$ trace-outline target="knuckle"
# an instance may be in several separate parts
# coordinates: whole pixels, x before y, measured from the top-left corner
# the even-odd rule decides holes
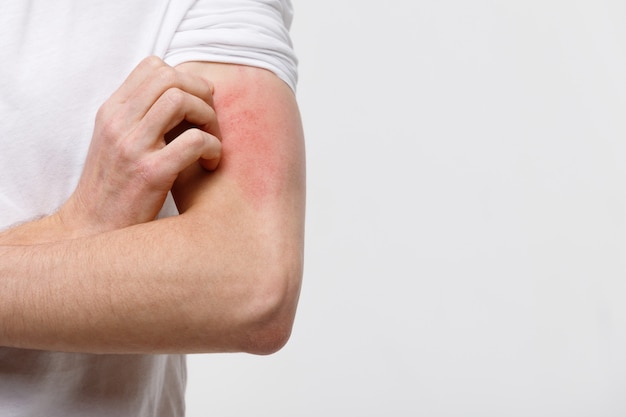
[[[158,172],[156,169],[155,165],[150,158],[145,158],[140,160],[136,164],[136,170],[137,174],[144,182],[148,184],[152,184],[155,180],[156,176]]]
[[[140,159],[136,164],[136,174],[143,183],[150,189],[154,189],[169,190],[173,182],[176,178],[177,172],[172,173],[166,164],[156,155],[151,155]]]
[[[124,132],[122,131],[124,130],[119,121],[115,118],[104,118],[100,124],[100,132],[104,139],[108,141],[116,141],[120,139]]]
[[[107,105],[105,102],[99,109],[98,108],[95,119],[96,125],[100,125],[105,124],[109,113]]]
[[[166,65],[159,67],[156,76],[161,84],[166,88],[171,87],[176,85],[178,77],[177,71],[173,68]]]
[[[177,108],[182,107],[185,101],[185,93],[181,90],[177,88],[169,88],[163,95],[164,100],[168,103],[170,107]]]
[[[203,118],[204,123],[202,124],[202,128],[208,132],[216,136],[220,137],[220,132],[218,119],[217,114],[214,108],[208,105],[203,112]]]
[[[162,67],[165,65],[163,61],[163,60],[156,56],[152,55],[147,57],[143,59],[140,65],[150,69],[157,69]]]
[[[199,77],[199,80],[198,85],[202,87],[200,89],[203,99],[208,102],[213,102],[214,85],[211,81],[203,77]]]
[[[133,174],[148,189],[156,189],[161,188],[163,184],[170,180],[173,182],[174,178],[169,179],[167,169],[158,153],[144,154],[141,158],[137,158],[134,164]]]
[[[186,131],[187,141],[189,146],[195,148],[199,148],[203,146],[205,142],[205,134],[199,129],[193,128]]]
[[[206,114],[209,121],[208,125],[209,124],[213,124],[217,122],[217,114],[215,110],[212,106],[207,106]]]
[[[135,154],[136,153],[135,148],[131,141],[123,141],[117,145],[115,149],[116,154],[118,159],[125,164],[130,162],[134,160]]]

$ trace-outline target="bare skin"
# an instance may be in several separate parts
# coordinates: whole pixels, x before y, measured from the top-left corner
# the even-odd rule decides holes
[[[87,162],[76,192],[57,213],[0,234],[0,346],[97,353],[213,352],[240,351],[262,354],[276,352],[289,337],[298,297],[302,272],[305,178],[303,136],[295,98],[287,86],[267,71],[246,67],[205,63],[182,64],[173,72],[153,57],[142,64],[100,110]],[[172,218],[153,220],[170,187],[181,214]],[[165,145],[164,134],[184,120],[196,126]]]

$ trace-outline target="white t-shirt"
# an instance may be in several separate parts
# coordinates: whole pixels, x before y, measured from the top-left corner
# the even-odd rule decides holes
[[[296,63],[288,33],[292,12],[290,0],[29,0],[3,1],[0,17],[0,49],[4,57],[0,70],[0,118],[2,129],[0,140],[0,230],[20,222],[51,213],[67,199],[78,182],[90,140],[97,110],[142,58],[152,54],[161,56],[171,65],[193,60],[233,63],[262,67],[275,73],[294,89],[296,82]],[[92,355],[0,348],[0,417],[166,416],[175,417],[184,415],[185,360],[183,355]]]

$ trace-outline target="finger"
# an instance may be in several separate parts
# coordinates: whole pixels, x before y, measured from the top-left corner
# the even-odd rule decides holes
[[[210,81],[197,75],[177,70],[167,64],[158,57],[152,56],[141,61],[139,65],[132,71],[123,83],[108,101],[109,107],[122,104],[126,105],[123,111],[125,120],[131,122],[140,120],[163,93],[169,89],[176,88],[197,96],[212,106],[214,86]]]
[[[219,163],[221,156],[222,146],[220,141],[216,137],[198,129],[188,129],[163,148],[154,154],[154,163],[158,166],[161,173],[167,178],[175,177],[186,168],[198,160],[204,161],[203,166],[208,169],[214,170]]]
[[[152,74],[161,68],[167,66],[166,62],[155,56],[150,56],[145,58],[134,68],[121,85],[111,96],[111,99],[117,102],[125,102],[135,93],[136,89],[148,79],[150,74]]]
[[[149,146],[161,140],[166,134],[184,121],[202,130],[215,136],[219,136],[219,131],[216,114],[213,108],[204,101],[197,97],[177,89],[171,89],[167,91],[158,99],[138,125],[132,136],[141,146]]]
[[[178,89],[199,98],[211,106],[213,105],[213,85],[205,79],[195,75],[178,71],[168,65],[154,70],[135,90],[128,98],[126,102],[127,106],[126,113],[128,118],[132,120],[140,120],[150,109],[161,96],[171,89]]]
[[[208,159],[204,158],[199,159],[200,164],[205,170],[210,171],[214,171],[218,166],[220,162],[221,158],[221,154],[220,157]]]
[[[128,110],[124,107],[120,108],[120,106],[130,102],[129,101],[143,83],[161,69],[167,67],[166,63],[156,56],[151,56],[142,60],[131,72],[120,86],[101,107],[99,111],[99,115],[101,119],[107,119],[113,117],[119,120],[125,120],[128,126],[137,121],[137,109],[131,117],[128,116]]]

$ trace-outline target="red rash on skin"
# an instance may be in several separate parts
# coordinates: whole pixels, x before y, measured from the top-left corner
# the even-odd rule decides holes
[[[217,89],[214,99],[222,136],[223,150],[220,168],[231,173],[244,193],[256,204],[261,204],[265,197],[279,192],[279,185],[276,180],[285,175],[278,171],[282,168],[280,163],[281,145],[275,141],[270,132],[275,131],[277,120],[273,114],[277,109],[268,109],[262,93],[257,95],[255,91],[247,91],[235,88],[229,88],[227,94],[221,95]],[[238,106],[236,111],[231,111],[231,106]]]

